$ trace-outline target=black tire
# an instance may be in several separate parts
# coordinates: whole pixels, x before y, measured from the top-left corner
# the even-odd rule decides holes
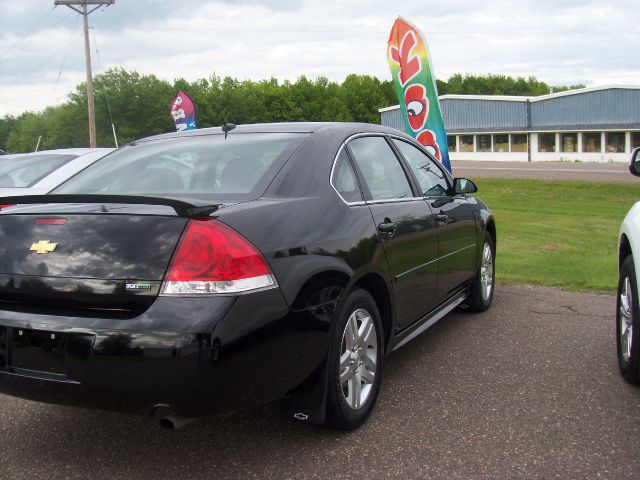
[[[640,384],[640,312],[638,296],[638,288],[633,258],[630,254],[624,261],[620,269],[617,295],[616,324],[617,354],[620,373],[626,381],[632,384]]]
[[[332,330],[327,361],[327,413],[325,426],[344,430],[354,429],[363,424],[373,409],[380,387],[384,354],[384,340],[380,315],[373,297],[365,290],[357,289],[350,293],[338,311]],[[355,320],[362,337],[352,342],[353,346],[350,350],[345,340],[349,337],[348,333],[353,331],[352,325]],[[371,361],[375,358],[374,374],[371,383]],[[369,331],[367,325],[374,329],[375,339],[364,331]],[[351,378],[343,383],[339,377]],[[346,357],[344,363],[341,369],[341,357]],[[358,391],[358,396],[349,394]],[[349,364],[345,370],[345,362]]]
[[[481,256],[481,262],[478,271],[471,284],[469,294],[463,305],[469,311],[481,312],[487,310],[491,305],[495,287],[495,247],[493,239],[489,233],[485,232]],[[488,275],[486,269],[487,265],[486,263],[485,252],[490,253],[490,271]],[[483,283],[490,280],[490,287],[487,293],[487,289],[483,288]]]

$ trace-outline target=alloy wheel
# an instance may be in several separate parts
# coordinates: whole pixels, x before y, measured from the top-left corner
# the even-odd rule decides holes
[[[360,409],[365,404],[371,393],[376,374],[378,346],[376,327],[374,320],[367,310],[361,308],[354,311],[349,317],[343,332],[340,352],[339,375],[339,382],[340,390],[347,405],[354,410]]]
[[[483,249],[481,265],[481,281],[482,297],[483,301],[487,301],[491,294],[493,286],[493,256],[491,247],[489,243],[485,241]]]
[[[625,362],[629,362],[631,355],[633,328],[632,316],[633,294],[630,279],[627,275],[623,281],[620,294],[619,311],[619,324],[620,346],[622,357]]]

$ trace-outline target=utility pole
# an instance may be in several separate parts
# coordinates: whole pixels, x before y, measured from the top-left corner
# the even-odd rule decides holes
[[[116,0],[54,0],[54,6],[63,5],[70,8],[83,16],[86,72],[88,120],[89,132],[89,146],[94,149],[97,145],[96,140],[95,113],[94,109],[93,86],[88,29],[88,15],[102,6],[109,6],[114,4]],[[88,11],[88,5],[93,5],[92,9]],[[76,6],[81,6],[81,9]]]

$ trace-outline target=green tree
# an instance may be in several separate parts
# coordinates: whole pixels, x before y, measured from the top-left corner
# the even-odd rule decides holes
[[[349,121],[378,123],[380,115],[377,109],[387,106],[386,101],[386,97],[380,82],[377,78],[366,75],[358,75],[352,74],[347,76],[341,87],[341,99],[350,115]]]
[[[171,102],[177,93],[169,83],[152,75],[142,75],[135,71],[129,72],[121,68],[108,70],[94,78],[94,101],[95,105],[97,142],[99,146],[114,146],[113,136],[109,114],[109,105],[120,145],[144,136],[166,132],[172,130],[173,122],[169,113]],[[79,106],[86,106],[86,84],[82,83],[77,87],[75,92],[70,95],[70,101]]]
[[[0,119],[0,149],[5,151],[8,149],[7,144],[7,140],[11,129],[15,126],[16,122],[16,118],[10,115],[6,115],[6,116]]]
[[[45,131],[45,125],[43,119],[43,114],[29,112],[25,112],[16,118],[15,124],[9,133],[7,140],[7,149],[12,152],[27,152],[34,151],[38,143],[39,137],[44,135]]]
[[[321,76],[314,80],[301,75],[294,83],[287,80],[281,83],[275,78],[253,81],[213,75],[193,82],[180,78],[170,83],[153,76],[118,68],[96,75],[94,80],[97,140],[99,146],[114,146],[111,124],[112,117],[120,144],[149,135],[173,131],[175,127],[170,114],[170,105],[179,89],[186,91],[195,102],[198,128],[221,125],[223,115],[227,122],[239,124],[266,122],[311,121],[357,121],[378,123],[380,119],[378,109],[398,103],[392,80],[380,80],[368,75],[350,74],[340,85]],[[63,104],[47,108],[38,113],[27,112],[17,117],[6,116],[0,120],[0,148],[16,152],[33,151],[41,135],[41,148],[57,148],[87,146],[88,139],[85,83],[78,85]],[[533,77],[513,77],[502,75],[473,75],[456,73],[445,80],[436,80],[439,94],[543,95],[550,92],[585,87],[581,85],[551,87]]]

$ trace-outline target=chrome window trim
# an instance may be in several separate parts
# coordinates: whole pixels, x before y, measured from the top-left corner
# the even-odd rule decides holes
[[[342,201],[344,203],[348,206],[353,206],[364,205],[367,203],[363,200],[355,202],[348,202],[341,194],[337,189],[333,183],[333,179],[334,173],[337,163],[338,158],[346,145],[347,140],[342,143],[335,156],[333,162],[330,174],[329,182],[331,186],[336,193]],[[357,177],[355,173],[352,166],[350,165],[355,178],[357,183]],[[360,191],[362,197],[362,191],[358,182],[358,188]]]
[[[360,132],[362,133],[353,134],[343,141],[334,158],[330,174],[330,185],[342,201],[348,206],[357,206],[387,203],[397,203],[420,200],[425,200],[425,197],[414,197],[398,198],[375,200],[368,201],[364,200],[355,202],[349,202],[342,196],[333,183],[333,177],[338,158],[340,154],[345,148],[348,142],[356,138],[363,137],[368,137],[375,136],[384,138],[385,137],[396,137],[389,134],[377,132],[372,132],[366,133]]]

